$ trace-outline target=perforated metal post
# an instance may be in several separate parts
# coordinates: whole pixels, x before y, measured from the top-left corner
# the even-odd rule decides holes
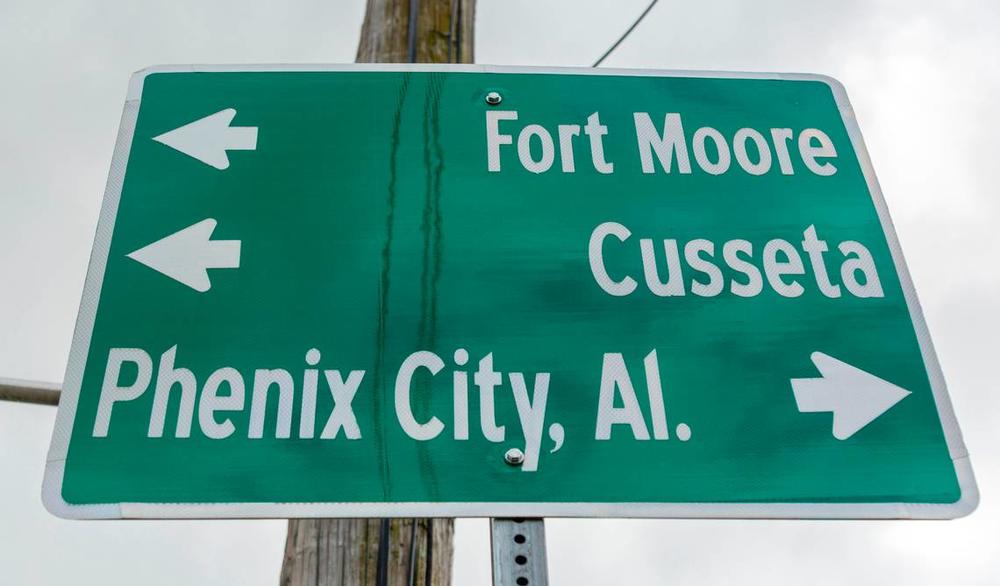
[[[531,519],[491,519],[491,529],[493,580],[494,586],[547,586],[548,582],[544,524],[544,520],[540,518]]]

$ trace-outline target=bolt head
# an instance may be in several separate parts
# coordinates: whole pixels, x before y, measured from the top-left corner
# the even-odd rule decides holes
[[[498,105],[502,102],[502,98],[501,94],[495,91],[491,91],[486,94],[485,98],[486,104],[493,106]]]
[[[525,456],[523,452],[519,449],[515,448],[511,448],[505,453],[504,458],[507,464],[514,466],[520,466],[524,461]]]

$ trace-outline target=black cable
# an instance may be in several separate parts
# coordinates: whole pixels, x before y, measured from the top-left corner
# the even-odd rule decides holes
[[[647,15],[658,1],[659,0],[652,0],[648,6],[622,35],[592,66],[596,68],[624,41]]]
[[[379,546],[376,573],[376,586],[388,586],[388,580],[389,544],[389,518],[383,518],[380,525]]]
[[[428,518],[426,522],[427,539],[426,544],[426,558],[425,573],[424,586],[432,586],[431,582],[433,574],[433,518]]]
[[[410,10],[408,26],[408,59],[409,63],[416,63],[417,49],[416,29],[419,11],[420,0],[410,0],[409,5]]]

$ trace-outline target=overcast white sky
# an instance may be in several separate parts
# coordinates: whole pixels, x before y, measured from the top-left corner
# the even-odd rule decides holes
[[[983,585],[1000,583],[1000,510],[993,496],[1000,487],[1000,401],[995,390],[1000,310],[998,141],[1000,82],[1000,2],[982,1],[664,1],[605,65],[623,67],[817,72],[835,76],[848,86],[923,306],[979,482],[983,502],[971,517],[951,522],[548,521],[550,576],[554,585],[628,583],[640,584]],[[133,70],[159,63],[352,62],[364,1],[130,1],[4,0],[0,5],[0,233],[0,376],[61,381],[128,78]],[[68,522],[49,516],[40,503],[41,476],[55,409],[0,403],[0,583],[9,584],[277,584],[285,522]],[[479,0],[476,61],[495,64],[589,65],[644,7],[646,0],[576,1]],[[489,584],[488,529],[485,521],[458,522],[455,585]]]

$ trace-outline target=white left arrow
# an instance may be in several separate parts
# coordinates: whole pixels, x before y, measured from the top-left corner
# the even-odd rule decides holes
[[[211,240],[210,238],[217,224],[216,220],[210,218],[201,221],[128,254],[127,256],[199,292],[205,292],[212,288],[207,269],[239,268],[240,264],[241,240]]]
[[[154,137],[153,140],[157,141],[222,171],[230,166],[227,150],[256,150],[258,128],[231,126],[231,123],[237,112],[234,108],[228,108]]]
[[[904,389],[867,372],[820,352],[813,352],[810,357],[822,376],[818,378],[790,379],[799,412],[833,412],[833,434],[836,439],[846,440],[879,417],[912,392]]]

